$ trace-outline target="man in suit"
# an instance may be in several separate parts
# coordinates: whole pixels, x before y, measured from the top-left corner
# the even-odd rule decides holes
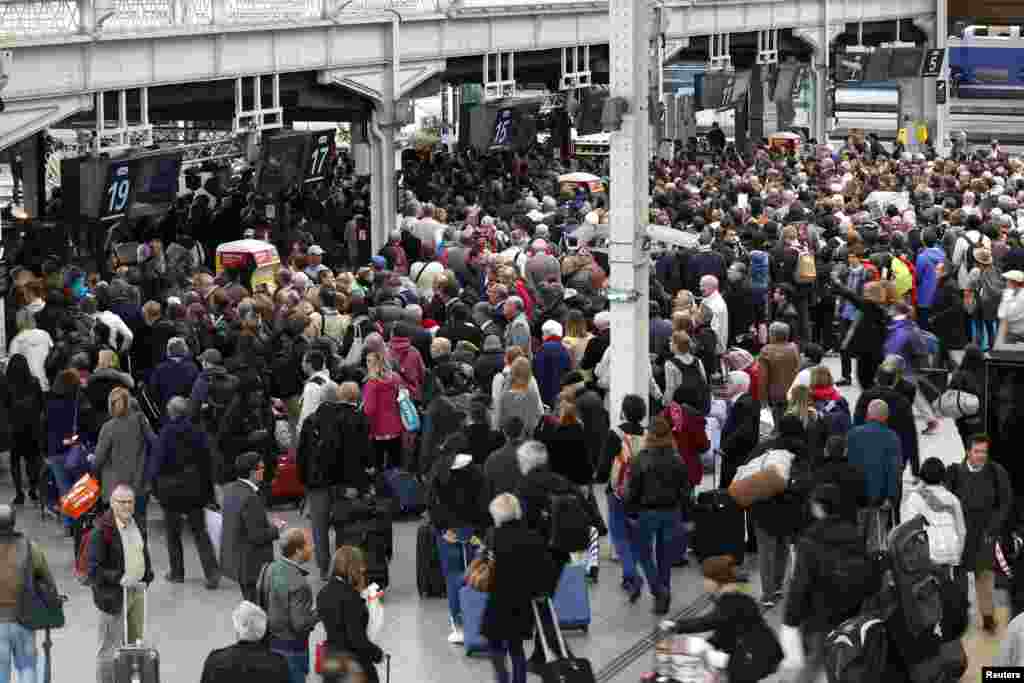
[[[273,545],[286,525],[281,519],[270,520],[260,489],[264,471],[262,454],[247,451],[238,457],[235,466],[240,478],[226,487],[224,492],[221,561],[222,574],[239,582],[244,600],[257,603],[256,586],[262,565],[274,561]]]
[[[243,679],[250,683],[290,683],[290,675],[287,660],[281,655],[270,651],[264,641],[268,621],[266,613],[259,606],[245,600],[233,612],[232,619],[238,642],[233,645],[212,651],[207,658],[202,672],[201,683],[233,683]]]
[[[760,404],[749,394],[750,377],[745,371],[731,371],[727,377],[728,414],[721,435],[720,448],[722,464],[719,485],[723,489],[728,487],[732,480],[738,467],[747,460],[752,450],[757,446],[760,436]]]

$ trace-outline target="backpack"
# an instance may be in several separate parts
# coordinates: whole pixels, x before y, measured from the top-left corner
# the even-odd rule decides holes
[[[998,309],[1005,286],[1005,282],[1001,273],[992,266],[979,271],[979,277],[976,287],[977,297],[980,308],[979,312],[983,319],[995,319],[998,313]]]
[[[825,669],[829,683],[869,683],[882,680],[888,659],[888,644],[889,640],[884,620],[880,615],[865,613],[856,616],[845,621],[827,635],[824,646]]]
[[[621,449],[612,462],[609,482],[619,500],[625,497],[625,490],[631,475],[633,459],[640,450],[642,446],[643,435],[635,435],[626,433],[617,427],[614,432],[620,437]]]
[[[272,395],[282,399],[286,399],[297,395],[301,392],[302,386],[299,368],[296,365],[291,341],[282,344],[282,348],[274,357],[271,368],[272,388]]]
[[[569,553],[582,551],[587,549],[590,543],[590,529],[592,525],[592,519],[580,495],[574,491],[570,492],[553,494],[549,500],[550,531],[549,540],[549,547],[560,552]]]
[[[767,291],[771,283],[771,279],[769,257],[766,252],[759,250],[754,250],[750,252],[750,284],[752,289],[756,291]]]
[[[799,284],[810,284],[817,282],[817,266],[814,254],[809,251],[801,251],[797,259],[794,280]]]
[[[894,256],[890,263],[891,278],[894,282],[897,296],[901,298],[905,296],[913,290],[914,286],[914,272],[911,266],[900,257]]]
[[[710,410],[710,390],[706,379],[696,363],[686,364],[676,357],[668,359],[679,371],[682,377],[679,385],[675,390],[672,397],[672,401],[681,405],[688,405],[701,415],[706,416]]]
[[[299,436],[299,448],[312,448],[306,459],[306,486],[313,488],[325,486],[328,482],[328,473],[325,465],[327,460],[336,460],[335,456],[341,449],[342,444],[334,443],[333,439],[325,441],[325,431],[316,412],[303,423],[303,433],[309,432],[306,440]],[[337,429],[328,429],[327,433],[334,436],[341,432]]]
[[[365,342],[362,324],[370,319],[368,315],[360,315],[351,321],[350,325],[353,331],[353,340],[349,350],[344,359],[344,365],[357,365],[361,364]]]
[[[965,232],[962,238],[967,242],[968,246],[962,257],[959,269],[959,275],[965,277],[978,265],[974,258],[974,250],[983,244],[983,237],[979,237],[977,241],[973,241]]]
[[[208,390],[205,410],[205,414],[208,424],[219,428],[221,421],[238,390],[240,382],[236,375],[223,373],[217,373],[209,376],[208,383]]]
[[[817,553],[821,560],[819,583],[823,585],[822,592],[826,592],[831,596],[830,607],[838,618],[848,618],[856,614],[866,597],[877,593],[881,584],[881,577],[877,560],[867,550],[866,544],[862,541],[855,546],[841,545],[826,547],[820,545],[822,552]]]
[[[13,431],[25,428],[37,430],[41,423],[41,406],[35,391],[11,396],[9,424]]]
[[[850,411],[845,399],[838,400],[819,401],[815,402],[815,408],[827,428],[827,432],[830,437],[836,435],[842,436],[848,433],[852,425]]]
[[[935,574],[935,567],[930,556],[930,547],[926,528],[929,522],[921,515],[894,528],[888,535],[888,559],[900,606],[904,615],[906,629],[913,639],[939,627],[942,615],[942,587]]]
[[[321,332],[325,336],[335,340],[340,343],[343,338],[345,329],[344,325],[344,321],[340,313],[335,312],[331,313],[326,313],[323,315]]]

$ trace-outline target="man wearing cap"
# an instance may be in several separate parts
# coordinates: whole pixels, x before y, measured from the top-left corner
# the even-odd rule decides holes
[[[610,325],[611,321],[610,312],[603,311],[596,314],[594,318],[595,335],[588,344],[580,363],[579,369],[586,371],[594,370],[603,357],[605,352],[610,347]]]
[[[557,320],[548,320],[542,325],[543,345],[536,355],[533,362],[533,372],[537,380],[543,402],[554,409],[557,403],[562,377],[572,368],[572,359],[568,351],[562,342],[563,327]]]
[[[1017,270],[1011,270],[1002,274],[1006,284],[998,310],[999,328],[996,345],[1009,344],[1015,344],[1024,342],[1024,272]]]
[[[319,275],[321,271],[330,269],[322,263],[323,256],[325,252],[321,246],[314,244],[307,251],[307,265],[304,272],[311,282],[315,283],[319,282]]]
[[[175,396],[190,396],[194,385],[200,373],[198,366],[192,359],[190,350],[184,339],[180,337],[173,337],[167,342],[166,353],[166,359],[155,368],[150,377],[148,383],[153,393],[153,399],[161,410],[165,408],[169,400]]]

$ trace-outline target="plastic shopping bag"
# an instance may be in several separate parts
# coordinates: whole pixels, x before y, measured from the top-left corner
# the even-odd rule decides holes
[[[378,584],[372,583],[360,593],[366,602],[369,614],[367,630],[367,637],[372,642],[376,642],[380,634],[383,624],[384,617],[382,601],[384,593],[380,588]]]

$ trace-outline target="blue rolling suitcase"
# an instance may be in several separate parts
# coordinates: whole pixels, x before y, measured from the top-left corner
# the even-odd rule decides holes
[[[585,568],[582,564],[567,564],[563,569],[553,600],[554,607],[562,629],[588,631],[591,620],[591,606]]]
[[[470,655],[481,652],[486,652],[488,648],[488,643],[481,633],[482,622],[489,595],[481,592],[465,584],[460,590],[459,597],[462,613],[465,654]]]
[[[398,513],[406,515],[420,515],[426,508],[425,499],[420,482],[409,472],[397,468],[384,471],[378,481],[378,496],[397,499]]]

